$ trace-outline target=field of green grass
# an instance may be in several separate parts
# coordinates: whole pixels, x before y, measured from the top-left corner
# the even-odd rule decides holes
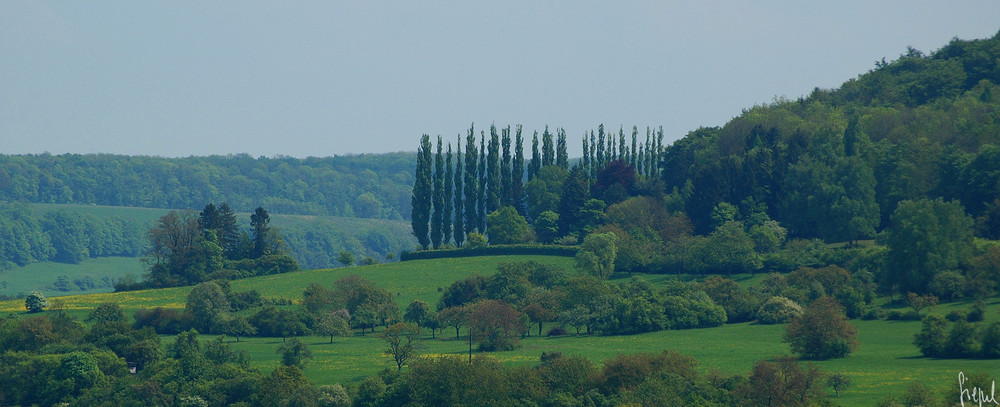
[[[119,257],[102,257],[104,258],[88,259],[78,264],[71,264],[52,262],[41,262],[5,270],[0,270],[0,294],[11,296],[38,290],[48,297],[71,295],[85,293],[101,293],[113,291],[113,286],[105,284],[105,277],[111,282],[128,274],[140,278],[145,272],[144,267],[139,258]],[[71,281],[88,277],[95,281],[96,285],[93,289],[83,290]],[[52,286],[60,276],[67,276],[70,281],[69,291],[60,291]]]
[[[703,371],[717,370],[733,374],[747,374],[756,361],[788,353],[788,346],[781,342],[785,326],[742,323],[714,328],[657,332],[638,335],[605,337],[595,336],[528,337],[519,350],[489,354],[503,362],[514,365],[537,363],[542,351],[582,355],[597,363],[620,353],[653,352],[670,349],[696,357]],[[846,374],[853,383],[834,403],[851,406],[871,405],[889,394],[898,394],[916,379],[941,394],[948,393],[955,385],[958,373],[986,372],[996,377],[1000,374],[1000,363],[994,360],[943,360],[923,358],[912,343],[913,335],[921,329],[917,321],[854,321],[862,347],[847,358],[816,363],[823,371]],[[305,271],[233,281],[232,286],[236,291],[256,289],[266,297],[300,299],[302,290],[311,282],[328,286],[341,277],[357,273],[396,294],[401,309],[415,298],[434,304],[440,296],[439,289],[471,274],[492,274],[498,262],[533,260],[572,269],[572,258],[537,256],[504,256],[412,261],[371,266]],[[314,359],[305,368],[306,375],[318,384],[351,383],[394,365],[384,350],[385,345],[370,332],[345,338],[337,337],[331,345],[328,337],[313,336],[301,339],[313,350]],[[130,313],[136,309],[157,306],[182,308],[190,287],[172,289],[70,296],[58,298],[70,312],[81,318],[99,302],[116,300]],[[279,364],[277,349],[281,344],[281,338],[242,338],[238,343],[232,338],[225,338],[234,348],[248,351],[255,367],[267,372]],[[436,340],[426,331],[419,343],[424,356],[467,355],[468,345],[464,338],[455,340],[453,330],[438,331]],[[971,303],[951,303],[935,306],[926,311],[943,315],[955,309],[970,309]],[[987,306],[987,321],[1000,321],[1000,300],[994,298]],[[0,313],[23,313],[23,301],[0,302]],[[743,285],[757,281],[760,276],[737,276]],[[671,276],[643,276],[655,284]],[[173,337],[163,336],[164,345],[172,343]],[[216,336],[207,335],[202,339],[211,340]]]

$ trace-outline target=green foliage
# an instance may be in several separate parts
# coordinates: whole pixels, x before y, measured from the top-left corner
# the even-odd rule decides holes
[[[765,301],[757,311],[756,316],[757,322],[763,324],[775,324],[788,322],[802,314],[803,310],[797,303],[787,298],[778,296],[774,296]]]
[[[185,309],[185,313],[190,315],[192,327],[203,333],[219,332],[219,328],[223,321],[227,320],[231,307],[228,299],[224,291],[217,283],[210,281],[196,285],[188,294]]]
[[[533,227],[536,237],[540,243],[552,243],[558,235],[558,214],[552,211],[544,211],[534,220]]]
[[[277,353],[281,355],[281,365],[290,367],[294,366],[300,368],[304,367],[308,359],[312,358],[312,352],[307,345],[302,342],[297,338],[292,338],[277,348]]]
[[[612,233],[594,233],[586,236],[580,249],[576,256],[577,267],[583,271],[603,279],[607,279],[614,272],[615,260],[617,253],[617,236]]]
[[[431,216],[433,187],[432,180],[433,175],[431,145],[429,136],[425,134],[421,139],[417,157],[415,178],[411,201],[411,221],[413,232],[422,248],[428,248],[430,242],[428,224]]]
[[[392,356],[394,361],[397,365],[397,370],[401,370],[406,363],[416,357],[416,347],[415,340],[420,333],[420,328],[417,324],[409,323],[398,323],[388,327],[377,336],[388,344],[388,353]]]
[[[472,232],[467,235],[467,241],[465,247],[467,249],[481,249],[486,247],[487,243],[487,239],[483,234],[476,232]]]
[[[31,313],[40,312],[42,311],[50,305],[48,301],[45,296],[41,293],[37,291],[32,291],[25,299],[24,306],[27,311]]]
[[[930,284],[938,272],[957,268],[960,263],[972,255],[972,223],[958,202],[938,200],[903,201],[893,214],[890,225],[884,236],[883,243],[888,246],[887,263],[893,282],[903,290],[924,293],[928,292]]]
[[[349,267],[354,265],[355,258],[354,254],[346,250],[344,250],[339,253],[337,257],[337,261],[343,265]]]
[[[488,232],[489,238],[491,244],[518,244],[532,242],[534,239],[532,231],[524,217],[517,213],[514,207],[510,206],[505,206],[487,215]]]
[[[836,299],[824,296],[814,301],[804,309],[801,315],[793,318],[788,325],[784,339],[790,345],[792,352],[804,359],[813,360],[821,360],[845,357],[850,353],[856,350],[859,345],[857,338],[857,328],[850,324],[842,307]]]

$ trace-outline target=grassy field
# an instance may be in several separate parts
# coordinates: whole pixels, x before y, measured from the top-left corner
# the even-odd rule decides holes
[[[670,349],[696,357],[703,371],[718,370],[733,374],[746,374],[756,361],[788,353],[788,345],[781,343],[784,325],[769,326],[743,323],[714,328],[657,332],[638,335],[605,337],[595,336],[530,337],[524,340],[521,349],[489,355],[509,364],[535,364],[543,351],[582,355],[597,363],[620,353],[653,352]],[[854,320],[859,330],[860,349],[847,358],[816,363],[824,371],[846,374],[853,383],[834,403],[851,406],[871,405],[889,394],[898,394],[915,380],[919,380],[943,395],[955,386],[958,373],[987,372],[996,377],[1000,374],[1000,362],[984,360],[943,360],[923,358],[912,343],[913,335],[920,330],[920,322],[874,321]],[[303,288],[313,282],[328,286],[341,277],[357,273],[396,294],[401,308],[415,298],[434,304],[441,295],[438,290],[467,275],[493,273],[498,262],[534,260],[571,269],[572,259],[541,256],[505,256],[413,261],[360,267],[306,271],[234,281],[234,290],[256,289],[266,297],[300,299]],[[303,338],[315,355],[305,370],[308,377],[319,384],[356,382],[382,369],[395,367],[380,341],[370,332],[365,335],[333,339],[316,336]],[[68,296],[59,298],[72,313],[81,318],[99,302],[118,301],[130,314],[134,309],[158,306],[182,308],[190,287],[160,290]],[[236,348],[248,351],[256,367],[266,372],[278,365],[281,338],[244,338],[238,343],[232,338],[225,339]],[[454,330],[444,330],[433,340],[427,331],[419,342],[422,355],[466,355],[469,346],[464,339],[454,339]],[[971,303],[951,303],[932,307],[928,312],[945,314],[955,309],[970,309]],[[23,301],[0,302],[0,312],[23,313]],[[999,320],[1000,302],[995,297],[987,307],[987,321]],[[760,276],[737,276],[743,285],[756,282]],[[654,283],[661,282],[671,276],[643,276]],[[173,337],[163,336],[164,344],[172,343]],[[207,334],[203,340],[215,339]]]
[[[129,274],[139,278],[145,273],[144,267],[139,258],[117,257],[104,257],[95,259],[89,259],[77,264],[71,264],[51,262],[33,263],[23,267],[19,267],[6,270],[0,270],[0,294],[14,296],[22,292],[26,293],[36,290],[40,291],[48,297],[61,296],[85,293],[100,293],[113,291],[113,286],[104,284],[105,278],[112,281]],[[98,284],[95,288],[84,290],[72,283],[73,280],[87,278],[88,276]],[[65,274],[70,280],[69,291],[60,291],[54,288],[52,284]]]

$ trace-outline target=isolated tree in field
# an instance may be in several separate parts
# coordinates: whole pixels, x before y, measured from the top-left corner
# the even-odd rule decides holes
[[[343,250],[339,252],[337,257],[337,261],[344,265],[345,267],[349,267],[353,265],[355,261],[355,258],[354,254],[347,250]]]
[[[887,276],[890,281],[883,282],[888,286],[897,285],[904,291],[910,291],[920,294],[927,293],[929,285],[938,271],[958,269],[960,263],[972,255],[972,220],[966,215],[961,205],[955,201],[946,202],[941,199],[933,200],[903,201],[899,203],[891,218],[881,243],[889,247],[885,262],[889,272]]]
[[[237,342],[239,342],[241,336],[255,335],[258,331],[254,326],[250,324],[247,318],[243,316],[232,316],[226,320],[222,327],[223,333],[227,335],[231,335],[235,337]]]
[[[293,338],[285,342],[277,349],[277,353],[281,356],[281,364],[284,366],[295,366],[301,368],[306,364],[307,360],[313,358],[312,353],[308,346],[297,338]]]
[[[463,202],[463,178],[466,174],[463,170],[463,165],[461,141],[461,136],[459,135],[457,142],[454,176],[454,200],[453,213],[454,211],[453,234],[456,247],[461,247],[465,239],[465,202]]]
[[[617,246],[616,248],[617,236],[613,233],[593,233],[586,236],[580,249],[576,257],[576,262],[577,266],[580,270],[602,279],[607,279],[614,271],[614,262],[617,255]]]
[[[923,309],[934,306],[938,304],[938,298],[933,295],[919,295],[910,291],[906,296],[905,303],[913,309],[918,315]]]
[[[851,381],[849,377],[839,373],[829,375],[827,379],[827,385],[835,390],[836,395],[839,399],[840,395],[840,391],[850,386],[851,385]]]
[[[465,235],[477,230],[479,224],[478,213],[478,207],[481,203],[478,199],[478,188],[479,184],[478,169],[478,160],[479,154],[475,142],[474,125],[469,130],[466,139],[466,151],[464,181],[464,201],[463,205],[464,211]]]
[[[455,306],[442,309],[437,313],[437,319],[442,329],[446,327],[455,327],[456,339],[460,338],[460,331],[461,327],[466,325],[470,311],[469,306]]]
[[[505,206],[487,216],[488,230],[489,240],[491,244],[511,244],[526,243],[532,241],[532,231],[527,222],[512,206]]]
[[[432,156],[429,136],[425,134],[421,139],[420,147],[418,151],[413,190],[411,197],[411,223],[414,235],[423,249],[427,249],[430,243],[429,230],[429,223],[431,212],[433,187],[432,182]]]
[[[403,318],[404,321],[416,324],[418,326],[424,326],[425,322],[430,315],[430,307],[426,302],[419,300],[413,300],[407,307],[404,313]]]
[[[31,313],[43,311],[45,308],[49,307],[49,303],[45,296],[41,292],[37,291],[32,291],[25,299],[25,307],[27,311]]]
[[[473,305],[468,322],[470,329],[471,340],[478,341],[480,350],[484,351],[507,350],[515,349],[519,343],[519,337],[525,328],[521,322],[521,313],[515,310],[509,305],[501,301],[493,300],[484,300]]]
[[[857,330],[848,320],[843,308],[835,298],[825,296],[816,300],[803,310],[802,315],[793,319],[787,326],[784,341],[790,344],[792,352],[804,359],[819,360],[844,357],[858,348]]]
[[[387,352],[392,355],[398,370],[411,359],[416,356],[416,346],[415,341],[420,332],[420,327],[415,324],[409,323],[398,323],[388,327],[377,336],[386,342],[389,347]]]
[[[432,195],[432,213],[430,221],[430,240],[433,247],[437,249],[441,245],[443,234],[444,196],[444,161],[442,153],[442,139],[438,135],[437,142],[437,149],[434,158],[433,184]]]
[[[326,336],[326,335],[330,335],[330,343],[333,343],[334,336],[348,336],[352,333],[348,321],[346,319],[336,312],[329,312],[329,311],[322,314],[316,322],[314,329],[315,333]]]

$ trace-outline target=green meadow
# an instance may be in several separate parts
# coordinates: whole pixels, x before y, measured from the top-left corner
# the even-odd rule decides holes
[[[781,341],[785,325],[764,325],[741,323],[714,328],[668,331],[626,336],[590,336],[526,337],[516,351],[487,354],[509,365],[536,364],[543,351],[583,355],[597,364],[619,353],[654,352],[670,349],[695,357],[704,372],[715,370],[733,374],[747,374],[756,361],[788,353],[788,346]],[[843,405],[872,405],[889,394],[900,394],[913,380],[919,380],[940,394],[951,394],[956,386],[958,373],[988,372],[996,377],[1000,365],[994,360],[941,360],[922,357],[912,342],[914,334],[921,329],[917,321],[855,321],[862,347],[847,358],[815,363],[824,371],[846,374],[853,384],[833,402]],[[305,271],[233,281],[231,286],[237,291],[256,289],[265,297],[299,300],[303,289],[312,282],[328,286],[341,277],[357,274],[394,293],[401,309],[416,298],[434,305],[440,296],[440,290],[457,280],[473,274],[491,275],[499,262],[532,260],[572,270],[572,258],[542,256],[504,256],[410,261],[369,266]],[[382,341],[369,332],[348,337],[335,337],[331,345],[329,337],[312,336],[301,339],[311,347],[314,357],[305,368],[306,375],[318,384],[355,383],[381,370],[394,367]],[[158,290],[62,296],[55,300],[80,319],[99,302],[117,301],[130,313],[139,308],[161,307],[182,308],[190,286]],[[282,344],[280,338],[223,338],[235,348],[247,351],[256,367],[266,372],[280,364],[276,349]],[[468,343],[465,338],[456,339],[453,328],[437,332],[435,339],[426,331],[419,342],[421,355],[468,357]],[[925,312],[944,314],[956,309],[969,309],[972,303],[950,303],[936,306]],[[23,314],[23,301],[0,302],[0,312]],[[994,297],[987,307],[987,321],[997,321],[1000,302]],[[755,284],[761,276],[735,276],[743,284]],[[677,276],[643,276],[655,284]],[[163,336],[164,346],[173,342],[172,336]],[[217,340],[215,335],[204,335],[203,340]]]

